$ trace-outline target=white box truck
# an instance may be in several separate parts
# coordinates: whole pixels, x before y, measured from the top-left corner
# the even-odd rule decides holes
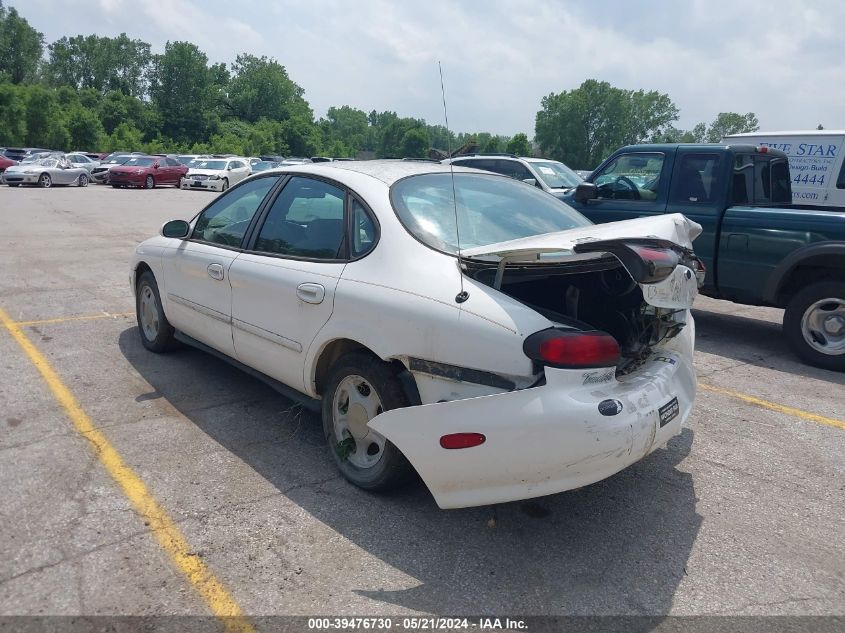
[[[811,131],[758,132],[729,135],[722,139],[722,143],[747,143],[780,150],[787,154],[792,181],[791,186],[794,203],[804,206],[813,206],[823,209],[845,210],[845,130],[809,130]]]

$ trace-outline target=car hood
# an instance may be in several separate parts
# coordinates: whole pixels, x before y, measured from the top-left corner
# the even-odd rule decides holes
[[[489,259],[491,257],[498,259],[504,258],[511,262],[561,261],[586,257],[576,253],[575,248],[578,244],[601,240],[650,237],[667,240],[686,248],[692,248],[692,241],[702,232],[702,227],[681,214],[668,214],[657,216],[596,225],[516,239],[462,250],[461,255],[467,258]]]

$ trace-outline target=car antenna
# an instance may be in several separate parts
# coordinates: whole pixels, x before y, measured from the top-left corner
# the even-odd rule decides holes
[[[443,79],[442,66],[439,60],[438,65],[439,70],[444,113],[445,124],[447,132],[447,147],[449,158],[449,163],[451,182],[453,197],[453,202],[456,224],[457,254],[457,258],[460,281],[460,291],[455,298],[456,303],[463,303],[469,298],[469,294],[464,290],[463,264],[461,254],[459,222],[456,195],[456,191],[451,149],[451,134],[449,127],[444,84]]]

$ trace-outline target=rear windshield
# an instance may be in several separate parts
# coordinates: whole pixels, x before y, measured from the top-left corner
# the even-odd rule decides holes
[[[575,187],[583,181],[576,173],[565,165],[555,161],[535,162],[533,161],[529,164],[534,167],[535,171],[549,188],[570,188]]]
[[[135,158],[131,158],[124,163],[124,165],[129,166],[147,167],[150,166],[154,163],[155,159],[151,158],[143,157],[137,157]]]
[[[395,183],[391,190],[391,201],[394,209],[407,230],[428,246],[452,254],[457,253],[456,213],[459,220],[460,248],[471,248],[534,235],[571,229],[591,225],[590,221],[570,207],[552,196],[524,183],[492,175],[460,173],[454,174],[454,187],[456,207],[453,201],[453,185],[449,172],[408,177]]]

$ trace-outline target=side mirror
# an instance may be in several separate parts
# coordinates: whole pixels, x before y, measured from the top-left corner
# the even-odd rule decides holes
[[[584,203],[590,200],[598,199],[598,190],[596,184],[584,182],[578,185],[575,190],[574,196],[575,202]]]
[[[173,220],[165,223],[161,228],[160,232],[162,236],[169,238],[183,239],[187,238],[190,232],[190,226],[188,222],[183,220]]]
[[[159,169],[160,167],[159,163],[155,163],[153,166],[153,169]]]
[[[534,178],[526,178],[521,180],[524,182],[532,186],[538,186],[538,181]]]

